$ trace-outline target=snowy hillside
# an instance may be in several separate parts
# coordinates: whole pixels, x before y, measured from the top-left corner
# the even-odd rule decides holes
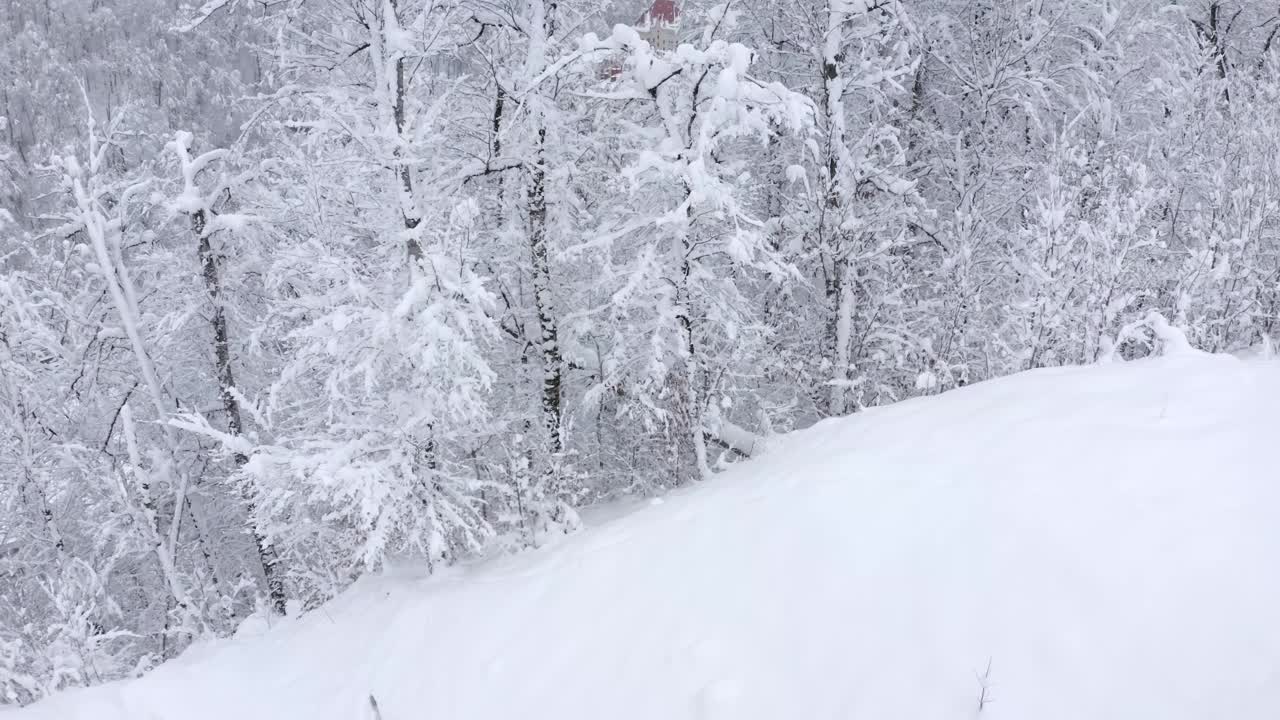
[[[426,579],[396,574],[365,582],[324,608],[259,635],[195,649],[140,680],[66,693],[4,717],[10,720],[346,720],[375,717],[371,694],[383,719],[507,720],[514,717],[594,720],[844,718],[1079,720],[1083,718],[1274,718],[1280,716],[1280,494],[1274,451],[1279,434],[1280,364],[1192,353],[1147,361],[1027,373],[881,409],[781,438],[767,455],[695,488],[596,525],[549,548]]]

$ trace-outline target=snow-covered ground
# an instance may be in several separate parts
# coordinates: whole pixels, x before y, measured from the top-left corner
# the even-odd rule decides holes
[[[425,579],[394,573],[365,581],[327,607],[267,631],[196,649],[137,681],[66,693],[5,717],[9,720],[348,720],[374,717],[372,694],[384,720],[545,718],[559,720],[1005,718],[1012,720],[1280,718],[1280,363],[1186,353],[1147,361],[1032,372],[862,414],[778,439],[770,453],[703,484],[566,538],[553,547]]]

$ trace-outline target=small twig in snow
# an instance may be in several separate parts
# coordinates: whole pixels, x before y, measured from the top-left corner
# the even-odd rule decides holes
[[[978,702],[978,711],[982,712],[988,704],[994,702],[994,698],[990,694],[991,687],[990,680],[990,675],[992,667],[992,658],[989,657],[984,671],[980,674],[975,672],[975,676],[980,686],[980,696]]]

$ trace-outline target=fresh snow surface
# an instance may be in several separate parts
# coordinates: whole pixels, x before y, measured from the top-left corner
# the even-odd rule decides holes
[[[422,579],[400,570],[366,580],[320,611],[191,651],[138,680],[67,693],[4,717],[8,720],[350,720],[373,718],[372,693],[384,720],[545,718],[559,720],[1006,718],[1012,720],[1278,718],[1280,709],[1280,363],[1190,352],[1154,360],[1032,372],[865,413],[776,439],[769,453],[698,486],[614,517],[544,549]]]

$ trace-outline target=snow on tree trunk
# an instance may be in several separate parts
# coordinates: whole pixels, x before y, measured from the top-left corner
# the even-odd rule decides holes
[[[529,176],[528,202],[529,246],[532,264],[532,279],[535,308],[539,329],[537,345],[541,361],[541,409],[548,454],[553,457],[560,455],[563,449],[561,393],[563,360],[559,348],[558,331],[553,304],[548,241],[548,223],[546,175],[546,152],[547,132],[544,108],[535,106],[532,110],[536,139]],[[545,70],[547,41],[554,28],[554,3],[549,9],[543,0],[529,0],[527,77],[536,78]],[[536,103],[548,102],[535,92],[532,101]],[[549,462],[547,472],[552,472]]]
[[[193,139],[190,133],[182,132],[166,147],[178,160],[184,188],[174,204],[175,210],[187,216],[197,244],[197,256],[209,305],[214,355],[214,367],[219,399],[226,417],[227,433],[233,438],[240,439],[244,434],[243,420],[234,373],[220,255],[213,247],[214,236],[220,229],[236,226],[215,214],[214,207],[218,195],[233,192],[227,183],[215,187],[211,194],[202,193],[198,177],[215,162],[225,157],[225,151],[214,150],[192,158],[190,153]],[[277,552],[257,527],[257,509],[251,488],[246,483],[240,483],[240,490],[249,532],[253,539],[259,567],[265,580],[268,599],[273,610],[282,616],[286,609],[286,595]],[[247,455],[238,448],[231,451],[236,468],[242,468],[248,461]]]
[[[122,214],[133,196],[142,190],[144,184],[134,184],[123,189],[116,201],[121,214],[114,218],[107,216],[97,183],[107,145],[100,146],[92,118],[89,125],[88,172],[74,159],[66,159],[64,167],[76,204],[77,218],[90,242],[109,298],[126,335],[158,422],[163,426],[162,437],[165,447],[165,463],[158,468],[166,487],[182,487],[189,481],[178,467],[178,443],[173,429],[166,424],[170,415],[156,368],[149,354],[140,326],[136,292],[124,264],[119,235],[123,222]],[[157,482],[143,466],[130,410],[126,402],[122,414],[133,472],[137,478],[138,500],[148,521],[138,529],[147,536],[175,604],[190,622],[200,622],[185,585],[178,575],[174,562],[177,547],[165,547],[154,492]],[[176,527],[183,513],[190,514],[190,508],[183,498],[178,498],[173,513],[173,522]],[[190,525],[199,533],[192,516]]]

